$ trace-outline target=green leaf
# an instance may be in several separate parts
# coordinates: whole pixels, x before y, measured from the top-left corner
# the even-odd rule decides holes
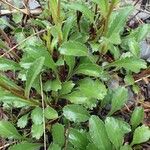
[[[136,73],[140,72],[140,69],[144,69],[147,68],[146,62],[143,60],[136,57],[125,57],[127,58],[123,58],[109,64],[108,67],[110,67],[114,66],[118,68],[118,69],[123,68],[127,70],[127,71],[131,71]]]
[[[21,70],[21,68],[19,64],[11,60],[4,58],[0,58],[0,69],[1,71],[5,71],[12,70],[12,71]]]
[[[14,126],[14,125],[9,122],[10,121],[1,120],[0,123],[0,136],[4,138],[15,139],[19,139],[17,140],[22,139],[24,138],[22,137]]]
[[[5,86],[10,88],[8,89],[12,89],[19,92],[22,92],[22,90],[16,83],[6,76],[1,74],[0,75],[0,85],[4,85]]]
[[[50,11],[52,15],[52,19],[53,18],[55,24],[57,24],[59,20],[58,11],[57,13],[58,8],[58,4],[56,0],[51,0],[49,1],[50,3],[51,8],[50,6]]]
[[[57,123],[52,126],[52,131],[53,143],[57,144],[61,147],[64,145],[65,141],[65,133],[64,126],[61,124]]]
[[[102,75],[103,71],[103,69],[98,65],[90,63],[82,63],[84,64],[80,64],[78,68],[76,69],[74,74],[82,74],[90,76],[99,77]]]
[[[98,5],[100,9],[100,13],[104,16],[102,17],[106,17],[108,13],[109,9],[108,11],[109,5],[109,1],[107,0],[100,0],[102,1],[98,0],[91,0]]]
[[[72,27],[75,20],[75,17],[73,16],[72,16],[68,17],[68,18],[65,22],[63,28],[63,39],[65,43],[68,39],[69,33]]]
[[[89,143],[87,146],[86,150],[99,150],[93,143]]]
[[[127,86],[128,85],[133,85],[135,82],[133,76],[131,74],[127,74],[124,79],[124,80]]]
[[[48,150],[61,150],[61,147],[58,145],[53,143],[49,146]]]
[[[109,113],[109,115],[111,115],[115,112],[122,108],[127,101],[128,99],[128,90],[127,89],[123,87],[120,87],[116,89],[113,94],[111,102],[111,109]]]
[[[55,72],[56,70],[56,65],[52,58],[52,57],[48,51],[45,46],[41,41],[40,39],[36,37],[33,37],[31,38],[24,43],[21,48],[27,53],[27,55],[33,58],[33,60],[37,60],[36,59],[41,57],[41,56],[45,58],[44,65],[49,68],[54,70]]]
[[[61,47],[59,49],[60,53],[64,55],[71,56],[88,56],[88,51],[87,47],[83,44],[79,42],[73,41],[69,41],[64,43],[63,43]]]
[[[0,87],[0,101],[4,102],[5,104],[6,102],[9,103],[11,105],[13,105],[15,107],[22,107],[27,105],[32,106],[38,106],[39,104],[37,101],[33,100],[26,99],[21,97],[19,97],[11,93],[11,92],[4,89]]]
[[[104,98],[107,93],[107,90],[104,84],[98,80],[95,80],[95,81],[90,78],[86,78],[82,80],[80,80],[78,89],[82,92],[80,93],[83,93],[86,97],[93,98],[101,100]]]
[[[40,138],[43,134],[44,129],[43,128],[43,124],[36,124],[38,125],[34,124],[33,124],[31,129],[32,137],[38,139],[36,140],[40,139]]]
[[[23,128],[27,125],[28,121],[28,114],[25,115],[18,119],[17,126],[21,128]]]
[[[23,17],[23,14],[20,12],[19,12],[12,14],[13,18],[12,18],[15,23],[17,24],[21,22]]]
[[[87,136],[84,132],[80,132],[79,130],[71,128],[69,131],[69,141],[75,148],[80,149],[85,149],[87,145],[89,142],[87,138]]]
[[[75,57],[73,56],[64,56],[65,61],[69,68],[68,77],[71,76],[75,65]]]
[[[105,121],[105,126],[107,133],[108,136],[111,142],[112,142],[116,149],[119,149],[122,145],[124,141],[124,134],[130,132],[131,130],[129,124],[128,124],[125,122],[121,120],[116,119],[112,117],[107,117]]]
[[[146,37],[150,30],[150,25],[148,24],[141,24],[139,27],[134,30],[132,30],[132,31],[128,37],[129,38],[136,38],[134,39],[138,42],[140,42]]]
[[[131,146],[129,145],[125,145],[121,147],[120,150],[132,150]]]
[[[70,93],[73,88],[75,85],[72,81],[67,81],[62,83],[62,88],[59,92],[60,95],[64,95]]]
[[[88,120],[90,115],[89,114],[88,112],[83,106],[74,104],[72,104],[65,106],[63,109],[63,113],[66,118],[71,121],[76,122],[84,122]]]
[[[150,138],[150,128],[147,126],[143,125],[137,128],[136,129],[134,132],[133,139],[131,145],[132,146],[136,144],[138,144],[148,141]]]
[[[42,124],[43,120],[43,112],[41,108],[40,107],[36,107],[36,108],[32,110],[31,114],[31,118],[34,124],[37,125]]]
[[[141,51],[139,43],[136,41],[134,40],[136,39],[131,38],[133,39],[129,39],[128,43],[130,52],[135,56],[138,57],[140,57],[140,53]]]
[[[96,104],[97,100],[95,98],[87,97],[82,91],[78,90],[74,91],[71,93],[62,97],[63,98],[68,100],[72,103],[77,104],[81,104],[85,106],[87,108],[91,108],[91,109],[96,106]]]
[[[96,104],[97,100],[93,98],[89,98],[84,95],[81,91],[77,90],[78,91],[74,91],[71,93],[62,97],[63,98],[69,100],[71,103],[76,104],[81,104],[85,106],[87,108],[93,109],[91,108],[96,107]]]
[[[114,13],[117,13],[115,14],[115,18],[111,18],[111,22],[109,24],[109,28],[106,36],[107,36],[108,39],[112,39],[112,37],[116,37],[113,35],[116,35],[117,32],[119,34],[120,32],[124,27],[126,23],[126,20],[129,15],[133,9],[133,7],[131,6],[127,6],[122,8],[118,11]]]
[[[47,81],[44,85],[44,90],[47,92],[52,90],[53,91],[57,91],[61,89],[61,82],[59,80],[55,79],[56,80],[51,80]]]
[[[29,96],[30,90],[37,76],[38,76],[42,69],[44,62],[45,58],[43,57],[39,57],[41,58],[36,59],[28,70],[27,72],[26,79],[25,95],[25,96],[29,98]]]
[[[131,116],[131,120],[130,121],[131,124],[133,129],[134,129],[143,121],[144,117],[144,111],[143,107],[136,107],[133,112]]]
[[[89,122],[89,134],[90,132],[91,139],[95,145],[97,147],[98,147],[99,150],[111,150],[111,144],[108,138],[106,131],[105,126],[102,120],[99,119],[99,117],[93,115],[93,116],[90,117]]]
[[[94,18],[94,14],[89,8],[89,7],[84,4],[79,3],[75,2],[74,3],[67,5],[67,8],[73,9],[74,10],[79,11],[83,13],[87,19],[89,19],[92,23]]]
[[[16,144],[14,145],[9,148],[9,150],[20,150],[24,149],[29,150],[39,150],[42,145],[38,143],[30,143],[26,142],[22,142],[18,144]]]
[[[57,119],[58,118],[58,114],[57,111],[52,108],[52,107],[49,106],[45,108],[44,113],[45,117],[48,119]]]
[[[79,91],[73,91],[73,92],[69,94],[64,96],[63,98],[67,99],[68,100],[73,103],[78,104],[82,104],[86,103],[86,102],[88,99],[84,94]]]

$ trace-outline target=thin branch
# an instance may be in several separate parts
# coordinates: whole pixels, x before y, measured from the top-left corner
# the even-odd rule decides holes
[[[41,91],[42,103],[43,117],[43,125],[44,139],[44,150],[46,150],[46,129],[45,122],[44,109],[45,109],[44,105],[44,101],[43,88],[42,79],[40,75],[40,81]]]
[[[8,54],[21,45],[26,41],[32,37],[38,34],[44,33],[46,30],[42,30],[40,31],[35,33],[26,38],[16,45],[3,54],[0,56],[0,58],[1,58]]]
[[[18,11],[14,9],[13,10],[9,11],[11,10],[1,10],[0,12],[0,16],[8,15],[11,14],[19,12]],[[38,15],[42,13],[42,9],[41,8],[37,8],[29,11],[30,13],[30,14],[34,15]],[[21,9],[20,10],[24,11],[27,9]]]
[[[26,9],[24,10],[20,9],[17,7],[8,2],[4,0],[1,0],[1,2],[9,6],[14,9],[23,13],[27,15],[29,15],[27,10]]]
[[[135,80],[135,83],[137,83],[143,80],[143,78],[149,78],[150,76],[150,74],[137,80]]]
[[[70,122],[68,122],[68,126],[66,130],[65,142],[64,146],[64,150],[67,150],[68,144],[68,140],[70,127]]]
[[[0,147],[0,150],[4,149],[4,148],[8,147],[13,144],[17,142],[15,141],[16,142],[9,143],[4,145]]]
[[[150,78],[150,73],[149,75],[142,77],[134,81],[134,83],[137,83],[141,81],[145,78]],[[127,84],[125,85],[123,86],[126,87],[131,86]]]

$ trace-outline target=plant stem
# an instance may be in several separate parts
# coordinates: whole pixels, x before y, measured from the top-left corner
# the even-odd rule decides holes
[[[42,79],[40,75],[40,82],[41,90],[42,104],[43,118],[43,125],[44,139],[44,150],[46,150],[46,132],[45,129],[46,131],[45,122],[44,109],[45,109],[44,106],[44,99],[43,90]]]
[[[16,91],[15,91],[11,89],[10,89],[4,85],[0,84],[0,87],[5,90],[9,93],[13,94],[15,96],[19,97],[22,101],[23,102],[24,102],[33,106],[39,106],[40,104],[40,103],[34,100],[28,99],[27,99],[22,95]]]
[[[108,27],[109,19],[114,7],[115,1],[112,1],[110,5],[108,13],[106,17],[104,28],[103,34],[105,37],[108,30]]]

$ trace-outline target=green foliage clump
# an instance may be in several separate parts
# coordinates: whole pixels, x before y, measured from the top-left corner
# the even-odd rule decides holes
[[[9,120],[0,120],[0,137],[7,139],[15,140],[18,143],[10,146],[9,150],[19,150],[23,149],[33,150],[37,150],[43,147],[50,150],[130,150],[140,144],[149,140],[150,136],[150,130],[146,125],[141,125],[144,117],[144,111],[142,107],[136,107],[127,122],[122,115],[122,119],[118,114],[128,101],[129,96],[127,86],[135,87],[136,83],[134,81],[133,74],[147,68],[147,63],[140,58],[140,50],[139,42],[146,36],[150,29],[150,26],[146,24],[141,25],[136,29],[130,29],[126,27],[127,19],[130,13],[134,10],[133,6],[118,7],[120,0],[94,0],[70,2],[63,0],[50,0],[43,3],[44,10],[36,19],[30,18],[23,28],[19,26],[20,22],[13,20],[16,24],[6,24],[12,31],[13,36],[18,44],[19,54],[9,51],[9,47],[2,40],[0,46],[15,59],[8,59],[8,57],[0,56],[0,101],[3,107],[6,112],[14,109],[18,110],[13,114],[9,114]],[[125,84],[122,83],[116,87],[111,88],[109,84],[116,75],[124,78]],[[9,71],[15,75],[15,79],[11,78],[7,73]],[[126,138],[130,135],[130,139]]]

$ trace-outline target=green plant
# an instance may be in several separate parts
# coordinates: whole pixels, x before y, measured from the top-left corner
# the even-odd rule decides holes
[[[125,31],[127,18],[134,9],[131,5],[118,8],[119,0],[111,0],[110,2],[106,0],[98,0],[70,2],[63,0],[50,0],[44,3],[44,10],[42,14],[35,19],[30,18],[23,29],[14,24],[12,31],[14,37],[19,44],[11,49],[2,40],[0,47],[7,51],[0,57],[0,100],[6,112],[9,111],[13,112],[14,108],[18,110],[15,114],[9,114],[9,120],[0,120],[0,136],[6,139],[13,139],[18,143],[9,147],[10,150],[30,149],[38,149],[42,147],[49,150],[57,150],[61,149],[68,150],[124,150],[131,150],[135,145],[148,141],[150,137],[150,129],[146,126],[141,124],[144,117],[144,111],[142,107],[136,107],[130,119],[130,123],[121,118],[117,115],[128,101],[128,91],[127,86],[136,86],[133,76],[134,73],[139,73],[141,69],[147,69],[147,64],[144,60],[140,59],[140,53],[139,42],[146,36],[150,29],[150,25],[144,24],[133,30],[128,30],[126,35]],[[117,73],[119,75],[125,79],[125,84],[121,86],[110,88],[109,83]],[[16,47],[22,54],[12,53]],[[9,70],[15,77],[14,79],[7,75]],[[125,141],[125,137],[129,135],[132,137],[130,141]],[[6,54],[10,54],[13,59],[8,59]],[[105,115],[98,114],[105,110]],[[111,105],[109,111],[104,109]],[[8,22],[6,26],[13,27]],[[35,34],[35,28],[40,30]],[[112,59],[105,59],[110,57]]]

